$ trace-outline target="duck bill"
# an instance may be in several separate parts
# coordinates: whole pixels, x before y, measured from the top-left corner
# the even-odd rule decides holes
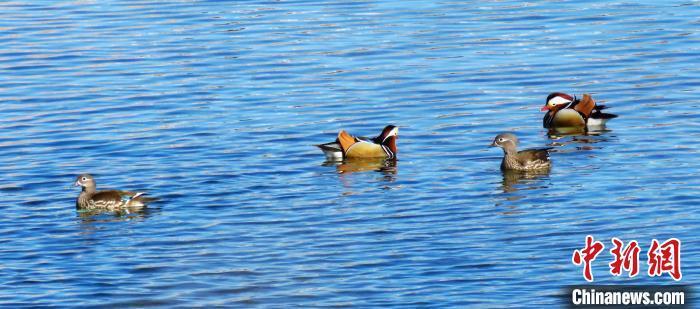
[[[546,105],[542,107],[541,110],[541,111],[545,112],[543,111],[548,111],[551,109]]]
[[[75,181],[73,185],[75,187],[77,187],[82,186],[80,182],[79,181]]]

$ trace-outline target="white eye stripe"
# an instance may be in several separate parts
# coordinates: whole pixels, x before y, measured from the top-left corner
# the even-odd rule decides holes
[[[393,136],[398,136],[398,127],[394,128],[393,128],[387,135],[383,140],[383,142],[387,140],[389,138]]]
[[[548,104],[551,105],[567,104],[571,102],[571,100],[568,100],[560,96],[557,96],[549,100]]]

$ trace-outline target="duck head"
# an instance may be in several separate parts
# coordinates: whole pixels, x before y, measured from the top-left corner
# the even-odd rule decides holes
[[[545,105],[542,107],[541,111],[550,111],[555,112],[567,106],[576,99],[567,93],[555,92],[548,95]]]
[[[498,147],[502,148],[506,152],[512,152],[516,151],[518,141],[517,137],[513,134],[509,133],[503,133],[496,136],[490,146],[493,147]]]
[[[75,183],[74,181],[74,186],[81,186],[83,191],[94,191],[96,187],[95,181],[93,177],[89,174],[82,174],[77,177]]]
[[[398,127],[393,125],[387,125],[382,131],[380,135],[375,138],[375,140],[377,143],[387,147],[392,151],[395,156],[398,152],[397,149]]]

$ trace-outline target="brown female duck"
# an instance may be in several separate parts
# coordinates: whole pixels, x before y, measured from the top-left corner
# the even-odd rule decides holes
[[[502,133],[495,137],[491,145],[493,147],[501,147],[505,153],[501,165],[501,170],[530,171],[543,170],[551,167],[551,163],[549,156],[548,149],[530,149],[519,151],[517,151],[518,139],[514,134],[508,133]]]
[[[108,210],[114,210],[131,207],[143,207],[146,203],[156,199],[143,197],[144,192],[136,192],[112,190],[100,191],[96,191],[96,184],[93,176],[86,174],[81,174],[77,178],[73,186],[81,186],[82,190],[76,201],[76,208],[86,210],[95,210],[99,209]]]

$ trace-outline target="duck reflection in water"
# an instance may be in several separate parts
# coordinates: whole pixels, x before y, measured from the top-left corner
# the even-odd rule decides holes
[[[327,161],[322,164],[324,166],[335,166],[338,179],[346,189],[341,195],[352,195],[372,190],[373,186],[366,186],[366,182],[358,190],[356,181],[357,177],[351,177],[351,175],[364,172],[377,172],[380,176],[376,178],[376,185],[383,190],[397,189],[399,186],[392,185],[397,180],[396,176],[398,172],[397,160],[389,159],[347,159],[343,161]]]
[[[340,174],[347,174],[359,172],[374,171],[378,172],[386,176],[392,176],[397,174],[397,160],[380,158],[374,158],[368,159],[349,159],[342,161],[327,161],[323,163],[323,166],[336,166],[336,171]]]
[[[546,170],[526,171],[503,170],[502,189],[504,193],[512,193],[521,190],[529,190],[546,188],[547,186],[541,181],[548,179],[550,169],[544,169]],[[514,197],[511,199],[516,200],[522,198],[520,197]]]
[[[76,213],[78,218],[80,218],[83,223],[96,222],[114,222],[134,220],[143,220],[150,216],[154,212],[154,208],[136,207],[131,208],[123,208],[116,210],[92,209],[94,210],[77,210]]]
[[[566,134],[556,130],[549,130],[547,134],[548,138],[553,140],[547,145],[551,147],[558,147],[571,145],[576,147],[576,150],[592,150],[598,148],[594,144],[605,142],[609,140],[608,134],[613,131],[606,129],[592,130],[588,130],[574,131]],[[558,152],[567,152],[561,150]]]

